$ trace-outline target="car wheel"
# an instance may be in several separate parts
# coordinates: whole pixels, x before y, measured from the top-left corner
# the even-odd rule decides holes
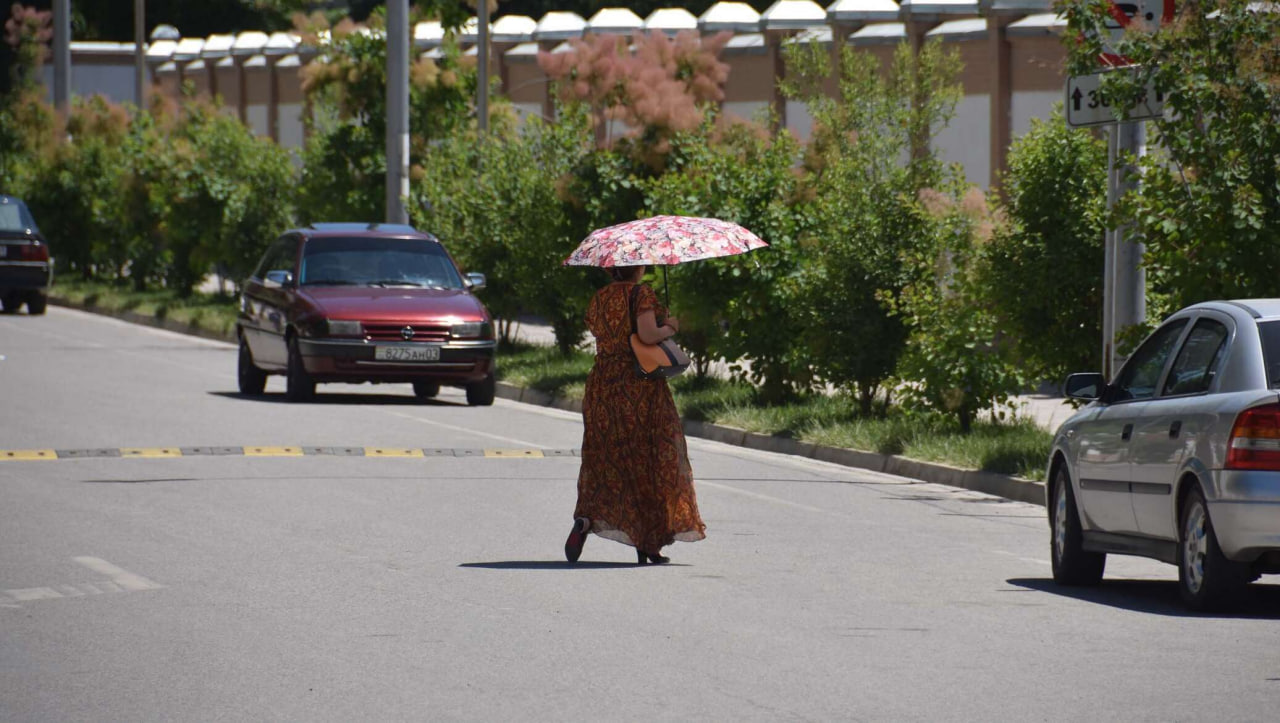
[[[32,293],[27,299],[27,307],[29,315],[42,315],[46,313],[47,301],[47,297],[46,293],[37,291]]]
[[[260,395],[264,392],[267,374],[254,365],[251,352],[246,342],[242,337],[239,342],[238,373],[238,388],[242,394],[255,396]]]
[[[430,399],[435,397],[439,394],[440,387],[439,383],[426,381],[413,382],[413,388],[415,396],[420,399]]]
[[[481,381],[469,384],[465,387],[467,401],[469,405],[476,406],[489,406],[493,404],[496,392],[496,382],[495,377],[492,372]]]
[[[286,397],[289,402],[302,402],[311,400],[314,396],[316,383],[306,372],[296,338],[290,338],[288,344],[288,354],[286,380]]]
[[[21,306],[22,300],[15,294],[10,294],[0,297],[0,310],[7,314],[16,314]]]
[[[1049,511],[1051,526],[1051,555],[1053,578],[1058,584],[1080,586],[1097,585],[1103,577],[1106,559],[1106,554],[1083,550],[1083,534],[1079,515],[1066,466],[1059,466],[1054,478],[1054,493],[1051,507]]]
[[[1182,599],[1191,609],[1203,611],[1217,609],[1229,602],[1249,580],[1246,566],[1227,559],[1218,544],[1203,493],[1197,485],[1188,491],[1182,510],[1178,550],[1179,588]]]

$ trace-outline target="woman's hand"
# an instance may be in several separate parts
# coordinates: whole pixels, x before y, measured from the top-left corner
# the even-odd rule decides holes
[[[675,317],[668,317],[664,322],[666,326],[670,327],[673,331],[678,333],[679,329],[679,320]]]

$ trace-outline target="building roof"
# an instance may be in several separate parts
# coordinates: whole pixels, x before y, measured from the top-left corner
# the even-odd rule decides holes
[[[654,11],[644,22],[644,30],[649,31],[658,31],[673,34],[685,30],[698,31],[698,18],[684,8],[663,8]]]
[[[827,13],[822,7],[812,0],[778,0],[761,14],[760,27],[764,30],[801,30],[826,24]]]
[[[492,25],[491,38],[493,42],[504,43],[523,43],[533,40],[533,33],[537,26],[537,22],[528,16],[516,15],[508,15],[497,19]]]
[[[172,55],[177,46],[177,42],[173,40],[163,39],[158,40],[153,40],[147,49],[146,54],[147,61],[157,62],[169,59]]]
[[[983,18],[973,18],[948,21],[940,24],[926,33],[926,37],[944,38],[950,40],[979,39],[987,36],[987,20]]]
[[[417,23],[414,27],[413,38],[413,43],[419,47],[433,47],[443,42],[444,32],[442,25],[439,21],[432,20]]]
[[[738,33],[745,32],[754,32],[759,29],[760,15],[751,6],[744,2],[728,1],[715,3],[697,19],[701,31],[711,33],[725,31]]]
[[[928,16],[933,15],[979,15],[980,7],[980,0],[902,0],[900,7],[904,15]]]
[[[754,55],[767,53],[767,49],[763,34],[759,33],[735,34],[725,45],[724,51],[725,55]]]
[[[588,32],[603,34],[628,34],[642,29],[645,21],[628,8],[603,8],[588,20],[586,28]]]
[[[849,42],[854,45],[865,45],[894,44],[905,41],[907,37],[905,24],[900,22],[880,23],[868,25],[850,35]]]
[[[888,22],[896,20],[900,17],[900,6],[893,0],[837,0],[827,7],[827,21],[832,22]]]
[[[232,34],[216,34],[208,36],[201,52],[202,56],[206,58],[213,57],[220,57],[229,54],[233,48],[236,37]]]
[[[1046,35],[1059,35],[1067,26],[1067,21],[1065,17],[1052,13],[1042,13],[1025,17],[1008,25],[1006,29],[1007,35],[1017,37],[1028,37]]]
[[[237,37],[233,46],[232,54],[237,56],[252,55],[259,53],[268,43],[269,37],[266,33],[258,31],[248,31],[240,33]]]
[[[587,23],[582,17],[572,12],[555,11],[547,13],[538,23],[533,33],[534,40],[544,41],[566,40],[579,37],[584,33]]]

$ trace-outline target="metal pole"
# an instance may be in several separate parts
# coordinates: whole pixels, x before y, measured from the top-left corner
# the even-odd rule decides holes
[[[1145,271],[1142,265],[1143,245],[1138,239],[1131,225],[1115,229],[1115,263],[1113,336],[1133,326],[1142,324],[1146,318],[1145,295]],[[1127,122],[1120,124],[1117,147],[1118,154],[1141,155],[1145,149],[1145,124],[1141,122]],[[1135,188],[1137,184],[1134,166],[1121,163],[1118,155],[1115,169],[1118,197]],[[1123,360],[1113,346],[1113,365],[1118,369]]]
[[[488,0],[478,0],[478,90],[477,105],[478,127],[481,133],[487,133],[488,127],[489,59],[490,37]]]
[[[409,193],[409,85],[408,81],[409,43],[408,0],[388,0],[387,5],[387,104],[386,149],[386,222],[408,224],[408,217],[405,201]]]
[[[1104,255],[1102,321],[1103,332],[1102,351],[1102,370],[1105,377],[1110,381],[1115,370],[1113,363],[1114,334],[1115,262],[1115,229],[1108,228],[1105,232]],[[1114,124],[1108,130],[1107,199],[1107,210],[1109,215],[1114,207],[1118,194],[1115,169],[1116,165],[1119,124]]]
[[[69,110],[70,102],[71,71],[70,52],[70,0],[54,0],[53,7],[54,41],[54,104],[58,111],[65,114]]]
[[[134,0],[134,7],[135,69],[135,102],[140,112],[145,108],[146,98],[146,70],[145,61],[146,47],[145,24],[145,0]]]

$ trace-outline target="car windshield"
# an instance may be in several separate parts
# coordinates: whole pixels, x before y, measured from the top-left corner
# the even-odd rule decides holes
[[[1268,384],[1269,388],[1273,389],[1280,388],[1280,321],[1259,322],[1258,326],[1262,344]]]
[[[305,246],[300,275],[300,284],[304,286],[360,286],[451,289],[464,288],[461,277],[442,247],[436,242],[418,239],[328,237],[311,239]]]
[[[32,217],[23,203],[11,198],[0,198],[0,231],[17,232],[22,233],[29,230],[38,233],[38,229]]]

